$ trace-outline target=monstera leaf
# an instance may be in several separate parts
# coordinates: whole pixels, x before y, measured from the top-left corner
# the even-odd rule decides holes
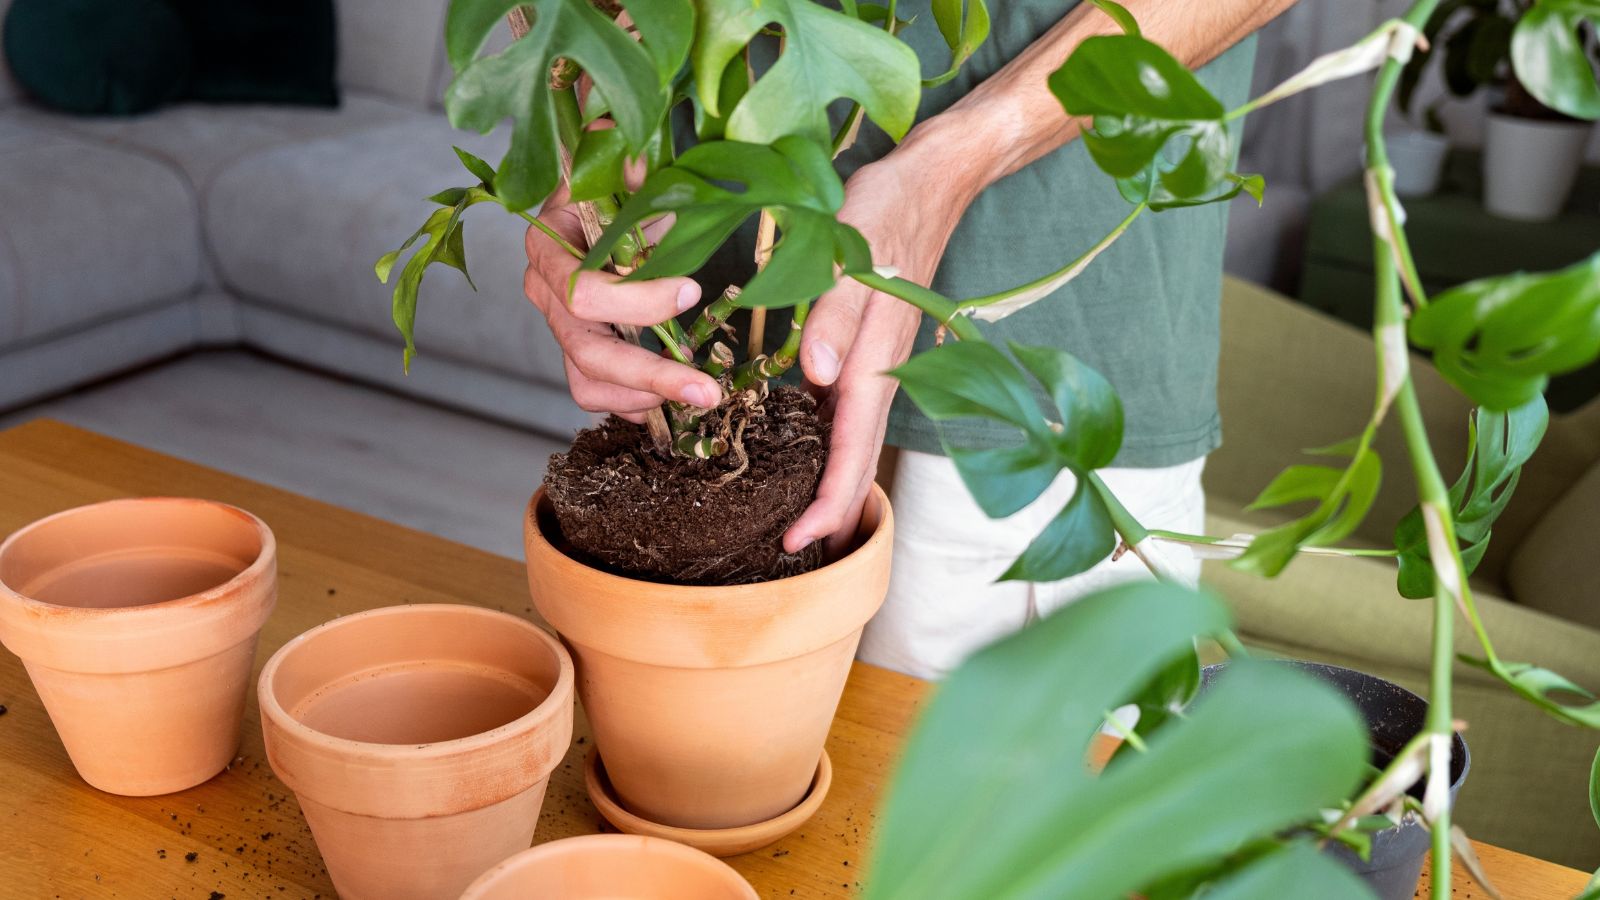
[[[1175,586],[1143,582],[1089,596],[976,654],[941,685],[913,733],[888,795],[865,884],[868,900],[985,900],[1125,897],[1187,872],[1213,870],[1204,896],[1342,898],[1371,896],[1343,866],[1301,845],[1245,856],[1230,867],[1213,869],[1248,843],[1272,836],[1338,805],[1363,777],[1367,732],[1358,713],[1336,691],[1289,667],[1235,662],[1190,709],[1150,734],[1145,752],[1121,753],[1097,776],[1084,763],[1085,752],[1108,711],[1126,702],[1168,667],[1192,653],[1195,637],[1219,634],[1229,623],[1219,599]]]
[[[432,212],[421,227],[398,248],[382,256],[373,267],[380,282],[387,283],[399,256],[421,238],[423,242],[406,263],[392,293],[392,320],[404,338],[403,365],[407,371],[415,354],[414,331],[418,292],[426,268],[433,263],[440,263],[459,270],[474,288],[466,264],[462,213],[471,206],[496,199],[483,185],[466,188],[452,188],[428,198],[444,207]],[[494,173],[478,158],[458,149],[457,153],[469,167],[482,166],[492,183]]]
[[[1419,347],[1433,351],[1435,364],[1442,375],[1476,403],[1494,410],[1513,410],[1541,394],[1550,376],[1582,367],[1600,357],[1600,252],[1584,261],[1557,272],[1536,274],[1518,273],[1473,281],[1440,294],[1412,317],[1409,327],[1410,340]]]
[[[1116,542],[1107,505],[1085,475],[1112,462],[1121,444],[1124,418],[1119,398],[1102,376],[1069,354],[1053,348],[1009,345],[1021,368],[992,345],[979,341],[960,341],[920,353],[892,372],[915,404],[936,423],[965,418],[983,418],[1015,426],[1023,443],[1000,448],[968,449],[941,437],[944,448],[974,499],[987,515],[998,518],[1013,514],[1038,498],[1064,468],[1080,476],[1073,497],[1001,578],[1043,582],[1056,581],[1084,571],[1110,554]],[[1055,407],[1048,413],[1040,408],[1023,368],[1045,387]]]
[[[1600,20],[1600,0],[1538,0],[1520,18],[1511,36],[1511,56],[1518,79],[1536,99],[1548,107],[1578,118],[1600,119],[1600,88],[1579,29],[1586,22],[1592,25]]]
[[[912,125],[921,94],[920,66],[914,51],[886,31],[810,0],[702,0],[691,61],[699,102],[708,116],[727,115],[726,136],[733,140],[767,144],[784,135],[802,135],[822,144],[830,139],[827,106],[836,99],[848,98],[861,104],[867,115],[897,141]],[[758,79],[730,113],[722,107],[721,78],[730,63],[756,34],[772,23],[782,27],[785,46],[777,61]]]
[[[509,210],[524,210],[553,192],[560,178],[559,149],[555,102],[549,85],[551,66],[560,58],[574,61],[588,73],[632,152],[644,151],[664,114],[671,95],[666,84],[672,73],[662,74],[673,56],[683,53],[682,39],[638,42],[589,3],[566,0],[453,0],[446,23],[446,46],[455,74],[444,101],[452,126],[486,133],[508,117],[513,121],[511,146],[500,166],[496,193]],[[531,8],[534,17],[528,34],[498,54],[477,58],[500,19],[519,5]],[[672,20],[665,13],[645,21]]]
[[[1153,201],[1164,205],[1217,194],[1205,202],[1230,198],[1238,193],[1227,169],[1234,152],[1222,105],[1188,68],[1157,45],[1135,33],[1093,37],[1083,41],[1049,79],[1050,88],[1070,115],[1094,117],[1092,126],[1083,132],[1082,140],[1100,169],[1119,180],[1122,192],[1132,202]],[[1167,155],[1176,151],[1177,162],[1168,162]]]
[[[1316,507],[1304,516],[1256,536],[1242,555],[1231,564],[1236,568],[1273,578],[1283,570],[1303,546],[1325,546],[1337,543],[1357,528],[1375,501],[1381,481],[1381,459],[1365,441],[1357,439],[1309,451],[1316,455],[1349,457],[1349,462],[1343,467],[1320,465],[1297,465],[1288,467],[1267,486],[1248,508],[1252,510],[1277,507],[1299,502],[1316,501]]]
[[[1542,395],[1513,410],[1500,412],[1479,408],[1470,422],[1468,458],[1463,473],[1448,492],[1463,564],[1468,575],[1475,570],[1487,549],[1493,525],[1511,499],[1523,466],[1531,457],[1544,436],[1549,414]],[[1421,509],[1415,506],[1397,525],[1394,542],[1399,552],[1398,590],[1403,596],[1418,599],[1434,596],[1435,571],[1429,552]]]
[[[739,306],[783,306],[814,298],[834,285],[836,265],[846,273],[871,269],[870,251],[859,233],[834,218],[843,201],[843,187],[824,147],[802,137],[782,137],[770,146],[729,141],[708,142],[688,149],[670,166],[653,172],[639,191],[631,197],[585,259],[584,268],[602,267],[616,241],[638,223],[669,213],[677,215],[673,225],[642,266],[628,277],[638,279],[689,274],[698,269],[741,223],[765,209],[772,212],[781,233],[769,265],[745,285],[738,299]]]

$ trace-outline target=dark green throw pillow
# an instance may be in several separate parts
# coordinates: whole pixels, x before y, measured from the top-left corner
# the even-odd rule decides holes
[[[182,96],[191,66],[191,43],[183,22],[171,6],[162,0],[15,0],[5,17],[2,39],[5,59],[19,84],[43,105],[67,112],[90,114],[128,114],[146,111]]]
[[[208,102],[249,102],[322,106],[338,106],[339,99],[336,81],[336,23],[333,0],[169,0],[187,27],[192,41],[194,64],[185,98]]]

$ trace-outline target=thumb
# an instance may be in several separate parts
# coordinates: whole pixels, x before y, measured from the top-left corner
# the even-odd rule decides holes
[[[852,347],[859,332],[865,306],[872,293],[871,289],[854,281],[843,281],[819,299],[806,321],[801,342],[800,359],[802,370],[810,382],[824,386],[832,385],[839,375],[842,363]]]

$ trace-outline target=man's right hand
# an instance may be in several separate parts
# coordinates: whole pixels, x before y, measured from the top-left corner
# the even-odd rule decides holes
[[[671,399],[699,407],[713,407],[722,399],[719,382],[702,372],[622,340],[611,330],[610,323],[648,327],[676,316],[699,303],[700,290],[696,282],[686,276],[627,282],[610,273],[586,271],[579,274],[568,302],[568,283],[580,262],[538,228],[529,227],[525,241],[529,263],[523,280],[526,295],[545,317],[562,351],[571,394],[580,407],[591,412],[611,412],[635,422],[643,422],[645,412]],[[586,246],[579,216],[564,187],[543,206],[539,219],[575,246]]]

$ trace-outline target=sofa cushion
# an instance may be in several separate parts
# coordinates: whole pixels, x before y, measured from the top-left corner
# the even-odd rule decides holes
[[[504,143],[452,130],[439,115],[418,113],[412,122],[263,151],[229,167],[216,178],[203,204],[204,225],[215,265],[226,286],[249,301],[342,325],[394,342],[394,365],[399,368],[401,343],[390,316],[392,285],[380,284],[372,271],[375,260],[411,235],[433,208],[422,198],[438,190],[473,182],[449,149],[454,143],[489,159],[499,159]],[[469,209],[464,218],[468,262],[479,290],[475,294],[458,272],[433,266],[424,278],[417,327],[420,368],[435,354],[517,375],[559,384],[564,380],[560,354],[542,319],[522,295],[525,224],[489,203]]]
[[[6,214],[0,218],[0,347],[63,332],[192,292],[200,281],[201,257],[196,204],[180,173],[160,162],[113,147],[101,145],[8,114],[0,119],[0,207]]]
[[[192,38],[194,66],[185,97],[208,102],[251,102],[325,106],[337,106],[339,94],[335,78],[336,48],[336,20],[333,0],[232,0],[222,3],[211,0],[163,0],[177,9]]]
[[[165,108],[144,116],[124,118],[67,118],[26,107],[6,112],[40,126],[67,131],[93,141],[130,150],[179,169],[202,194],[220,170],[253,154],[305,140],[349,133],[399,122],[416,122],[420,115],[393,102],[370,96],[348,95],[340,109],[262,105],[235,105],[187,104]]]
[[[189,79],[193,54],[188,29],[172,7],[161,0],[17,0],[4,15],[3,40],[6,65],[34,98],[52,108],[72,113],[125,115],[150,110],[179,96]],[[130,34],[139,34],[139,40],[128,40]]]
[[[1595,574],[1595,556],[1600,543],[1600,463],[1596,463],[1546,514],[1522,540],[1510,562],[1508,577],[1513,596],[1521,604],[1596,628],[1600,628],[1600,577]]]
[[[338,78],[342,88],[362,90],[398,100],[418,108],[426,108],[438,100],[433,90],[438,70],[445,57],[443,35],[445,11],[449,0],[340,0],[336,5],[338,21]]]

